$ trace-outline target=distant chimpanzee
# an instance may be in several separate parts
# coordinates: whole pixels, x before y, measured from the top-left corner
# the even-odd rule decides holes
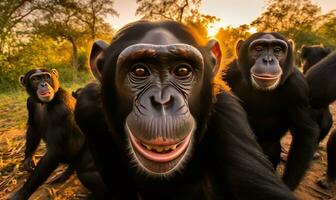
[[[329,109],[329,104],[324,103],[323,101],[318,101],[320,100],[313,97],[311,103],[313,107],[313,112],[320,128],[319,141],[322,141],[329,132],[332,126],[332,116]],[[303,46],[300,51],[301,51],[300,57],[302,68],[303,66],[303,72],[306,74],[309,69],[325,57],[331,52],[331,48],[325,48],[320,45],[314,45],[312,46]],[[322,85],[322,81],[330,87],[332,80],[325,81],[323,77],[314,77],[314,79],[318,79],[318,82],[311,83],[312,75],[309,75],[309,79],[308,83],[311,89],[311,95],[319,95]],[[333,94],[330,89],[326,91],[329,94]],[[324,98],[327,96],[319,96]],[[330,78],[330,75],[326,76]],[[330,102],[332,101],[327,101]]]
[[[275,167],[279,164],[281,150],[280,141],[288,129],[291,131],[293,138],[285,171],[283,177],[284,182],[293,190],[297,187],[309,165],[318,143],[318,127],[316,122],[312,117],[309,101],[309,87],[303,75],[294,67],[293,48],[291,43],[278,33],[255,33],[244,41],[239,41],[237,45],[237,52],[238,58],[229,64],[228,68],[223,77],[234,93],[242,100],[242,104],[247,112],[249,121],[260,145]]]
[[[28,127],[26,135],[26,142],[24,168],[33,172],[24,185],[11,199],[28,199],[31,194],[42,184],[57,167],[60,162],[69,164],[68,170],[59,178],[64,180],[72,174],[76,169],[79,178],[85,186],[98,185],[101,183],[103,189],[104,187],[102,181],[99,182],[100,178],[95,170],[91,155],[85,147],[85,137],[75,122],[73,113],[75,106],[75,99],[59,86],[58,73],[55,69],[50,70],[44,69],[34,69],[29,71],[26,75],[20,77],[20,81],[27,91],[29,95],[27,102],[28,114],[29,114],[28,123]],[[34,153],[42,138],[46,143],[47,151],[38,163],[34,171],[32,159]]]
[[[90,62],[92,72],[101,83],[92,83],[81,90],[77,103],[75,113],[76,120],[87,137],[96,164],[107,186],[111,196],[115,199],[277,199],[296,199],[275,174],[270,164],[255,141],[244,111],[235,98],[225,93],[220,93],[215,97],[212,91],[212,82],[220,64],[221,54],[218,42],[212,40],[207,44],[196,32],[176,22],[152,22],[140,21],[128,25],[118,32],[110,45],[98,40],[91,50]]]
[[[333,52],[314,65],[309,69],[305,75],[310,88],[311,94],[311,103],[315,111],[321,130],[325,129],[319,139],[323,139],[330,129],[332,124],[332,119],[329,108],[329,105],[336,100],[336,52]],[[318,182],[320,186],[328,188],[331,183],[336,181],[336,131],[334,130],[330,136],[327,145],[328,166],[327,171],[327,177],[322,179]]]
[[[331,53],[332,49],[327,47],[328,48],[321,46],[323,45],[314,45],[310,46],[303,46],[300,51],[301,64],[302,70],[303,68],[303,73],[306,73],[308,69],[330,53]]]

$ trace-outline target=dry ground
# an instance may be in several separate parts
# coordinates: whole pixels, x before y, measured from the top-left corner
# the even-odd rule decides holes
[[[25,140],[24,142],[25,126],[27,118],[27,113],[25,105],[26,97],[25,93],[22,91],[7,95],[9,94],[0,94],[0,200],[8,198],[16,189],[22,185],[29,174],[22,170],[22,163]],[[325,190],[319,187],[314,182],[325,174],[326,164],[326,155],[325,148],[326,140],[320,146],[322,157],[314,162],[300,186],[295,192],[296,196],[300,199],[309,200],[317,199],[322,200],[332,199],[336,200],[336,186],[329,190]],[[50,199],[82,199],[88,193],[75,176],[72,176],[69,180],[62,184],[54,185],[45,184],[38,189],[30,199],[31,200]],[[291,140],[289,135],[283,139],[283,142],[287,148]],[[42,145],[37,152],[37,157],[41,157],[43,155],[44,145]],[[60,173],[64,168],[64,166],[60,166],[53,174],[51,178]],[[336,120],[336,104],[331,106],[334,117]],[[280,167],[278,171],[282,172],[282,167]],[[74,85],[69,91],[76,88]],[[333,128],[336,128],[336,124],[335,122]]]

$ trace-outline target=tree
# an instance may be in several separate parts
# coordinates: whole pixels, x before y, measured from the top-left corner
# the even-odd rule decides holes
[[[78,1],[77,4],[79,11],[77,15],[78,19],[84,23],[85,23],[89,31],[90,36],[92,40],[96,39],[97,37],[97,30],[106,30],[110,25],[104,21],[104,18],[110,15],[111,16],[117,16],[119,15],[116,10],[113,9],[113,0],[84,0],[82,1]]]
[[[321,26],[319,28],[317,31],[319,35],[321,35],[328,40],[324,43],[328,46],[331,46],[336,47],[336,12],[334,11],[333,11],[330,13],[332,17]]]
[[[72,64],[75,69],[83,70],[85,66],[79,65],[78,58],[78,46],[80,41],[87,43],[95,39],[99,31],[108,32],[112,32],[111,26],[104,21],[104,17],[110,14],[113,15],[118,15],[112,8],[113,2],[112,0],[88,0],[84,1],[76,0],[72,0],[54,1],[50,0],[48,3],[44,3],[43,8],[41,8],[39,17],[34,21],[34,32],[41,35],[50,37],[56,40],[65,40],[71,43],[72,47]],[[88,42],[87,37],[91,39]]]
[[[0,54],[6,55],[7,58],[11,53],[11,48],[13,44],[12,42],[11,45],[7,45],[9,40],[14,37],[16,36],[16,32],[15,28],[27,18],[30,15],[39,8],[34,5],[35,0],[3,0],[1,1],[0,2]]]
[[[220,41],[222,48],[224,48],[223,52],[227,53],[226,54],[225,57],[228,58],[232,58],[235,54],[236,50],[235,50],[237,42],[240,39],[245,39],[247,38],[252,34],[249,32],[250,26],[245,24],[235,28],[229,26],[225,28],[220,28],[217,34],[216,33],[216,38]]]
[[[138,7],[136,11],[136,15],[141,16],[143,16],[143,19],[152,20],[171,20],[180,22],[184,22],[185,19],[192,16],[193,14],[198,13],[199,8],[201,3],[201,0],[137,0]]]
[[[314,4],[312,4],[311,0],[298,0],[294,1],[290,0],[269,0],[267,8],[265,12],[261,14],[258,18],[251,23],[251,27],[252,26],[256,27],[258,31],[273,31],[278,32],[292,30],[294,35],[297,30],[302,30],[309,31],[319,24],[321,17],[321,7]]]
[[[142,16],[143,19],[155,21],[160,20],[171,20],[183,23],[198,30],[198,31],[202,37],[207,38],[207,27],[220,19],[214,16],[201,14],[199,11],[199,8],[201,4],[201,0],[141,0],[137,0],[138,7],[136,11],[136,15]]]
[[[206,39],[208,39],[208,33],[207,29],[209,26],[209,25],[214,23],[220,21],[220,19],[214,16],[208,15],[204,15],[199,13],[195,13],[195,14],[185,19],[185,24],[193,28],[198,31],[198,33]]]

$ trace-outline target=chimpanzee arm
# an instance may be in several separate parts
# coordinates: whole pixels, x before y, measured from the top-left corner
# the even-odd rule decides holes
[[[47,152],[41,159],[38,163],[34,171],[28,179],[24,185],[11,199],[11,200],[28,199],[31,194],[42,184],[57,167],[59,162],[59,159],[56,153],[52,152]]]
[[[293,138],[288,158],[286,169],[283,178],[284,181],[291,190],[295,189],[304,175],[306,170],[307,170],[315,152],[318,145],[318,126],[311,116],[308,106],[298,106],[290,109],[290,116],[292,123],[290,130],[292,134]]]
[[[27,102],[28,116],[28,126],[26,134],[26,138],[25,155],[25,159],[32,156],[32,155],[36,150],[41,140],[41,133],[37,132],[34,128],[34,126],[33,121],[37,111],[36,112],[36,107],[35,103],[30,99],[32,98],[28,98]]]
[[[295,70],[292,75],[288,78],[286,83],[283,88],[284,94],[284,103],[289,105],[288,110],[290,125],[290,130],[293,138],[287,161],[286,169],[284,173],[283,179],[286,184],[289,188],[293,190],[297,187],[309,166],[310,163],[313,157],[313,155],[318,145],[318,141],[319,129],[316,121],[312,118],[312,114],[310,109],[309,98],[309,87],[305,79],[301,73]]]
[[[83,132],[85,134],[90,151],[94,159],[96,167],[101,174],[105,174],[102,178],[105,184],[110,188],[114,188],[116,190],[110,191],[110,194],[104,194],[109,196],[114,199],[137,199],[137,195],[131,191],[134,191],[131,182],[131,178],[127,176],[127,167],[124,167],[121,163],[122,158],[120,158],[122,154],[116,147],[115,149],[116,144],[113,143],[112,134],[109,129],[103,111],[100,90],[100,83],[94,82],[89,84],[84,88],[82,89],[77,101],[75,111],[75,118],[77,123]],[[109,159],[105,158],[109,155]]]
[[[291,192],[282,182],[275,172],[270,163],[263,153],[256,141],[249,125],[246,114],[236,99],[227,94],[219,94],[217,97],[217,102],[215,106],[215,112],[212,114],[209,133],[212,133],[208,140],[209,144],[215,159],[216,172],[216,176],[223,187],[223,190],[230,188],[232,195],[234,199],[274,199],[296,199]]]
[[[28,98],[27,103],[28,115],[28,119],[26,135],[25,155],[23,166],[24,169],[28,171],[32,171],[35,166],[35,164],[33,160],[33,155],[41,141],[41,133],[40,133],[35,130],[33,121],[37,111],[36,110],[35,103],[30,99],[32,98]]]
[[[36,150],[41,140],[41,136],[39,132],[34,131],[33,126],[32,128],[29,124],[26,134],[26,138],[25,155],[25,159],[32,157],[33,154]]]

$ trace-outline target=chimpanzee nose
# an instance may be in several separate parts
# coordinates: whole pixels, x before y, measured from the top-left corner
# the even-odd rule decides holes
[[[47,83],[45,82],[43,82],[39,84],[41,85],[39,86],[43,87],[47,87]]]
[[[274,60],[272,57],[268,56],[267,56],[262,59],[262,60],[264,64],[272,64]]]
[[[173,95],[168,92],[157,92],[149,99],[151,99],[151,103],[153,107],[159,110],[163,109],[161,108],[166,108],[166,109],[172,106],[174,101]]]

